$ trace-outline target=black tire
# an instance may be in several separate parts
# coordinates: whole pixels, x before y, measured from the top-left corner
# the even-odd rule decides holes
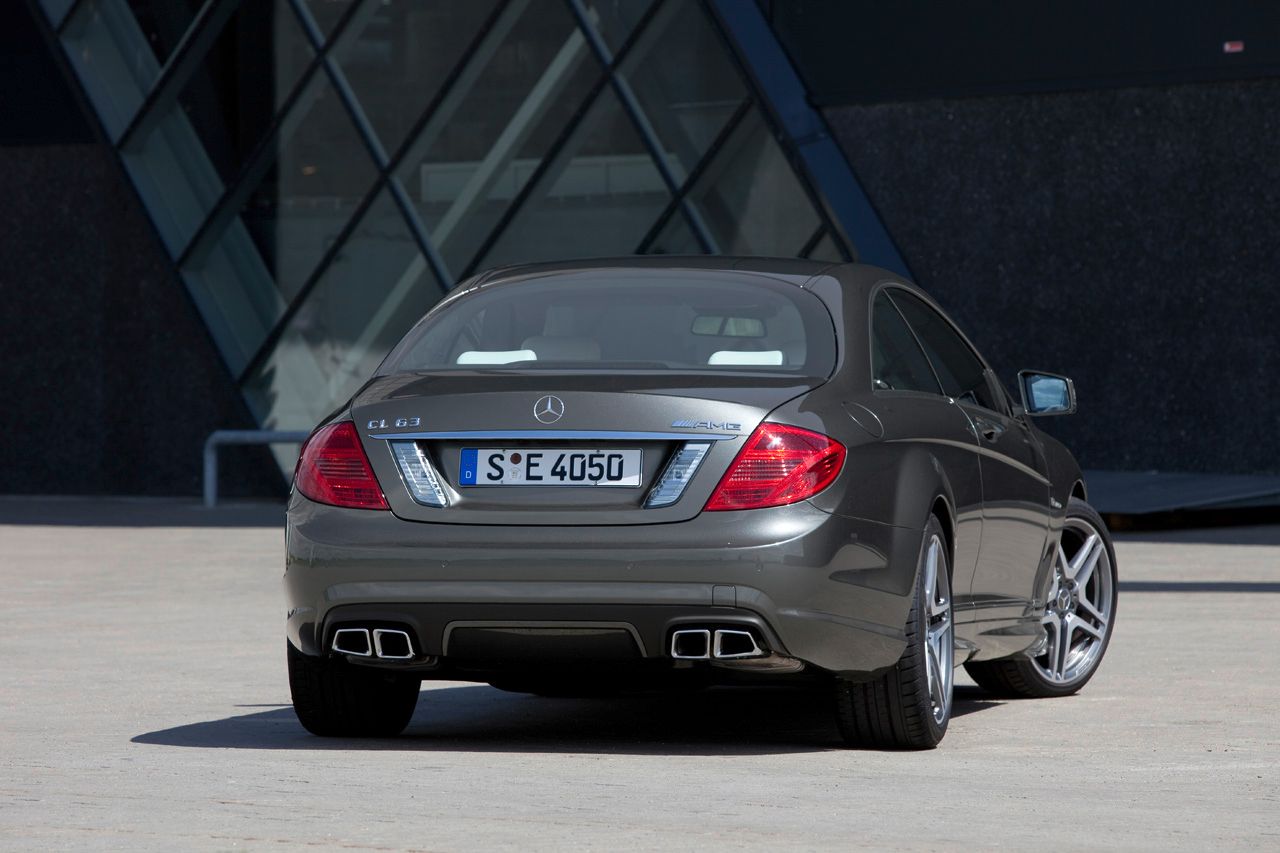
[[[838,681],[836,685],[836,712],[839,729],[847,745],[861,747],[909,749],[928,749],[936,747],[946,733],[951,711],[951,684],[952,660],[949,655],[944,663],[948,676],[945,681],[945,699],[938,719],[931,696],[926,637],[930,623],[925,567],[931,543],[938,541],[938,588],[943,599],[946,621],[951,627],[949,645],[954,642],[954,617],[950,589],[949,560],[943,528],[935,517],[931,517],[923,535],[913,602],[905,628],[907,647],[895,667],[870,682]]]
[[[288,672],[294,710],[301,724],[314,735],[329,737],[391,737],[401,733],[412,719],[421,684],[420,679],[373,669],[362,669],[342,661],[313,658],[303,654],[287,643]]]
[[[1106,611],[1108,617],[1100,644],[1088,668],[1076,677],[1060,682],[1052,681],[1044,672],[1044,655],[1038,660],[1024,654],[997,660],[965,663],[966,671],[978,685],[994,695],[1009,698],[1045,698],[1071,695],[1077,692],[1089,682],[1100,666],[1114,628],[1118,589],[1117,564],[1110,534],[1101,516],[1086,502],[1073,497],[1068,501],[1067,524],[1077,518],[1097,531],[1105,548],[1110,603]],[[1067,553],[1069,559],[1075,551]]]

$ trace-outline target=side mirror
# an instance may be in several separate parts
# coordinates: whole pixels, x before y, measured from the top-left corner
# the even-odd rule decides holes
[[[1018,373],[1018,386],[1021,394],[1023,410],[1029,415],[1034,416],[1065,415],[1074,413],[1076,409],[1076,398],[1072,381],[1064,376],[1025,370]]]

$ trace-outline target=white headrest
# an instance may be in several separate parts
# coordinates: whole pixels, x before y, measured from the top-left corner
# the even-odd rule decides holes
[[[783,354],[781,350],[768,350],[766,351],[717,351],[711,354],[708,360],[708,365],[783,365]]]
[[[522,349],[510,351],[464,351],[457,358],[456,363],[462,365],[489,365],[504,364],[521,361],[534,361],[538,358],[533,350]]]

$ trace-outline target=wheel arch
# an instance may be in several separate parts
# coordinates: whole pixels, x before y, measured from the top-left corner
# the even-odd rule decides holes
[[[952,510],[946,496],[939,494],[934,500],[929,514],[936,516],[943,529],[944,535],[944,544],[947,550],[948,575],[954,577],[955,553],[955,524]]]

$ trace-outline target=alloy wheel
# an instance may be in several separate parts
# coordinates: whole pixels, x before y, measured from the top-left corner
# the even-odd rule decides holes
[[[1047,633],[1047,643],[1041,653],[1033,658],[1033,663],[1043,677],[1054,684],[1067,685],[1087,677],[1101,659],[1114,609],[1114,572],[1103,535],[1086,519],[1074,516],[1067,518],[1054,560],[1052,583],[1046,598],[1046,609],[1042,621]]]
[[[927,625],[924,634],[928,683],[931,710],[936,723],[943,724],[949,717],[953,694],[954,660],[954,638],[949,577],[946,568],[944,547],[940,538],[934,534],[927,546],[923,576],[924,599]]]

